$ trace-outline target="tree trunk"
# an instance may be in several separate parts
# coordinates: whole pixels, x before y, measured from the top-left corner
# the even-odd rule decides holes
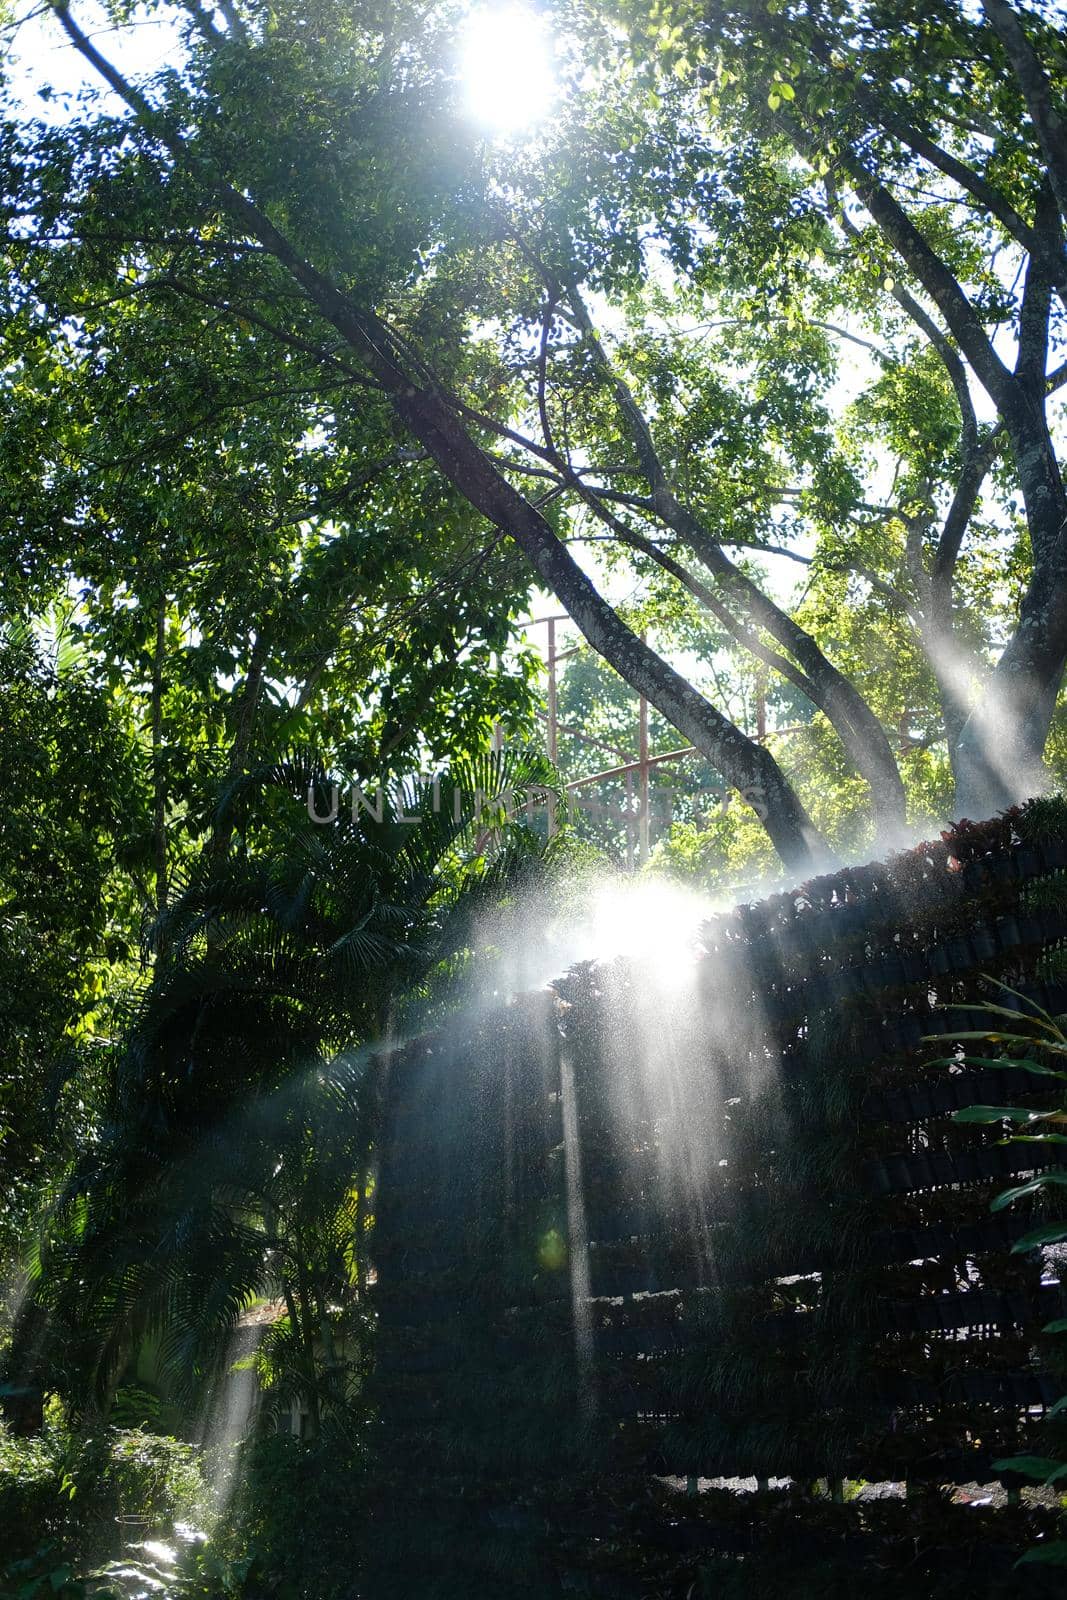
[[[1048,169],[1062,215],[1067,219],[1067,120],[1058,111],[1049,80],[1019,18],[1007,0],[982,0],[983,9],[1000,40],[1022,90]]]
[[[1045,790],[1048,780],[1042,759],[1067,653],[1067,521],[1059,529],[1057,557],[1036,566],[1021,607],[1018,625],[989,679],[988,690],[966,721],[958,745],[957,813],[979,819]]]
[[[395,409],[444,473],[474,507],[515,540],[594,649],[636,690],[653,704],[741,794],[762,822],[785,866],[804,872],[826,857],[825,847],[800,801],[772,756],[727,720],[699,692],[629,629],[584,573],[538,511],[497,471],[438,396],[406,384],[393,398]]]
[[[163,673],[166,627],[166,597],[161,595],[157,608],[151,694],[152,771],[154,812],[153,829],[153,849],[155,876],[155,899],[157,912],[162,911],[167,898],[166,793],[162,769],[163,699]]]
[[[1024,500],[1033,561],[1031,577],[1022,601],[1017,626],[990,677],[988,693],[970,715],[962,731],[959,748],[961,788],[957,804],[959,814],[980,817],[1041,792],[1048,784],[1042,758],[1067,654],[1067,498],[1047,426],[1043,369],[1037,383],[1018,382],[1012,403],[1004,408],[1004,419]]]
[[[226,782],[231,783],[245,771],[257,713],[263,691],[268,650],[267,630],[261,625],[253,641],[246,679],[236,706],[236,720],[227,763]],[[216,819],[205,850],[206,857],[213,862],[220,862],[228,852],[233,833],[233,826],[228,817],[224,820]]]
[[[761,627],[793,656],[811,685],[814,703],[822,710],[836,732],[854,766],[870,787],[875,822],[885,843],[904,827],[906,799],[902,778],[885,730],[853,684],[833,666],[811,635],[778,606],[737,567],[692,514],[669,493],[656,497],[665,521],[679,533],[705,567],[719,579],[726,592],[737,599],[752,622]]]

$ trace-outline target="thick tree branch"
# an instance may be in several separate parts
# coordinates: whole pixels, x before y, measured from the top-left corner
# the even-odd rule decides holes
[[[751,654],[799,689],[815,706],[819,705],[818,693],[808,677],[794,663],[765,644],[757,632],[735,618],[714,592],[663,548],[630,527],[601,504],[595,492],[588,492],[584,497],[590,509],[611,530],[615,540],[644,555],[683,585],[690,594]]]
[[[927,161],[968,193],[1026,250],[1032,250],[1034,242],[1032,229],[1003,193],[971,167],[950,153],[890,108],[886,108],[876,96],[867,96],[885,130],[901,140],[912,152]]]
[[[943,524],[930,574],[931,583],[943,591],[951,582],[964,536],[977,504],[984,481],[1003,442],[1003,429],[997,427],[966,451],[951,503]]]
[[[577,288],[572,283],[567,291],[571,312],[596,363],[612,387],[623,420],[651,491],[649,507],[663,524],[680,536],[752,622],[776,640],[801,666],[817,694],[816,702],[831,722],[855,766],[870,786],[875,813],[883,825],[894,828],[904,819],[904,792],[900,773],[885,731],[853,684],[831,664],[814,639],[733,563],[719,542],[711,536],[695,513],[677,498],[657,450],[648,422],[630,389],[607,355]]]
[[[893,244],[939,308],[964,354],[996,406],[1008,434],[1025,504],[1036,569],[1047,560],[1058,562],[1057,548],[1067,512],[1063,486],[1045,415],[1045,378],[1037,388],[1007,368],[994,351],[978,319],[959,286],[888,191],[874,181],[853,155],[843,161],[853,176],[855,189],[889,242]],[[966,396],[966,372],[956,372],[950,346],[918,305],[908,312],[930,333],[952,379],[963,417],[965,449],[977,441],[973,408]],[[1036,283],[1047,283],[1046,251],[1030,261]]]
[[[997,354],[980,319],[957,280],[886,186],[878,182],[855,153],[849,150],[841,158],[842,165],[849,174],[855,191],[883,234],[933,301],[980,381],[998,408],[1003,409],[1010,391],[1011,373]]]
[[[899,283],[895,282],[891,292],[893,298],[925,336],[940,358],[952,385],[960,412],[965,442],[977,438],[977,421],[964,362],[950,340],[916,298]],[[827,190],[831,205],[837,209],[843,230],[854,242],[860,238],[860,231],[849,217],[832,184],[828,180]]]
[[[1062,232],[1055,198],[1050,184],[1046,179],[1039,198],[1035,231],[1042,247],[1032,252],[1029,259],[1020,310],[1019,338],[1015,374],[1020,383],[1043,399],[1048,360],[1051,302],[1053,280],[1050,265],[1057,254],[1062,258],[1063,251]]]
[[[999,39],[1020,86],[1043,153],[1048,164],[1048,172],[1062,217],[1067,221],[1067,122],[1056,107],[1047,75],[1016,13],[1007,0],[982,0],[983,9]]]

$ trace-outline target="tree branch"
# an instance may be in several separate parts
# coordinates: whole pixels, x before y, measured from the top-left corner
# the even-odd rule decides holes
[[[857,769],[870,786],[875,813],[882,824],[896,827],[904,817],[903,783],[885,731],[855,686],[833,666],[814,639],[739,569],[689,506],[677,499],[659,455],[648,423],[623,377],[615,371],[575,285],[568,284],[568,299],[574,319],[596,362],[612,389],[638,459],[651,490],[649,508],[663,524],[680,536],[702,564],[718,579],[727,593],[742,606],[749,619],[783,646],[802,667],[818,696],[816,703],[825,712]]]
[[[663,570],[678,580],[723,627],[750,653],[799,689],[816,706],[820,705],[817,690],[805,673],[792,662],[763,643],[757,632],[736,619],[708,586],[703,583],[668,552],[631,528],[599,502],[595,492],[590,492],[584,497],[591,511],[611,530],[615,539],[649,558]]]
[[[1062,231],[1054,193],[1046,177],[1039,196],[1035,229],[1040,246],[1030,254],[1020,309],[1019,335],[1015,377],[1036,396],[1043,395],[1048,359],[1052,280],[1050,264],[1054,257],[1063,255]]]
[[[1000,410],[1010,405],[1011,373],[997,354],[978,316],[957,280],[885,185],[874,179],[855,152],[849,151],[842,155],[841,164],[850,175],[855,191],[886,238],[934,302],[977,376]]]
[[[1043,153],[1048,164],[1048,173],[1061,214],[1067,221],[1067,123],[1055,106],[1048,77],[1017,15],[1007,0],[982,0],[983,9],[999,39],[1020,86]]]
[[[890,293],[895,301],[926,337],[941,359],[953,388],[960,413],[965,439],[969,440],[977,437],[977,421],[965,366],[955,347],[922,305],[899,283],[895,283]],[[854,241],[858,241],[860,232],[845,210],[830,180],[826,185],[831,204],[837,208],[843,230]]]

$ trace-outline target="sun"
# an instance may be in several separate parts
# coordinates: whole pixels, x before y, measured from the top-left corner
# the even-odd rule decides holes
[[[546,24],[537,13],[517,3],[478,7],[467,16],[461,38],[460,69],[465,105],[472,118],[497,135],[509,135],[531,128],[549,112],[555,95],[552,44]]]

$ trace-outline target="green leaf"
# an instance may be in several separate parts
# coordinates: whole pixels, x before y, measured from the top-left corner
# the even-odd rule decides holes
[[[1024,1554],[1015,1565],[1030,1564],[1045,1564],[1067,1566],[1067,1540],[1056,1540],[1034,1546]]]
[[[1046,1224],[1026,1234],[1012,1246],[1012,1253],[1024,1253],[1029,1250],[1048,1244],[1061,1242],[1067,1238],[1067,1222]]]
[[[982,977],[1001,991],[1018,999],[1031,1008],[1033,1019],[1058,1037],[1063,1039],[1063,1033],[1055,1017],[1029,997],[1000,979],[984,973]],[[1003,1014],[1015,1014],[1004,1011]]]
[[[1020,1123],[1030,1123],[1040,1120],[1044,1114],[1016,1107],[1004,1107],[976,1105],[956,1111],[952,1117],[953,1122],[987,1124],[1004,1121]]]
[[[1067,1082],[1067,1074],[1029,1059],[1016,1059],[1005,1057],[994,1058],[965,1055],[961,1057],[940,1058],[931,1062],[930,1066],[958,1066],[963,1064],[983,1068],[1016,1069],[1040,1076],[1055,1078]]]
[[[988,1030],[972,1031],[923,1036],[921,1042],[925,1043],[946,1042],[959,1042],[973,1040],[994,1043],[1019,1044],[1033,1048],[1035,1041],[1031,1035],[1005,1033],[995,1030]],[[1041,1041],[1041,1048],[1058,1049],[1054,1044]]]
[[[998,1473],[1012,1473],[1044,1482],[1049,1476],[1062,1468],[1065,1464],[1058,1459],[1042,1457],[1035,1455],[1022,1455],[998,1460],[993,1463],[993,1470]]]
[[[1049,1185],[1067,1186],[1067,1171],[1054,1171],[1037,1176],[1025,1183],[1002,1192],[991,1203],[991,1211],[1000,1211],[1017,1200],[1039,1192]],[[1067,1221],[1062,1225],[1067,1227]]]
[[[990,1002],[960,1002],[955,1009],[975,1011],[982,1014],[1003,1017],[1017,1024],[1022,1021],[1031,1023],[1054,1035],[1057,1040],[1063,1040],[1063,1033],[1047,1013],[1034,1014],[996,1005]],[[1019,992],[1000,985],[1010,993],[1021,999],[1025,999]],[[1032,1046],[1036,1042],[1031,1034],[1028,1039]],[[1040,1043],[1044,1046],[1046,1041],[1041,1039]]]

